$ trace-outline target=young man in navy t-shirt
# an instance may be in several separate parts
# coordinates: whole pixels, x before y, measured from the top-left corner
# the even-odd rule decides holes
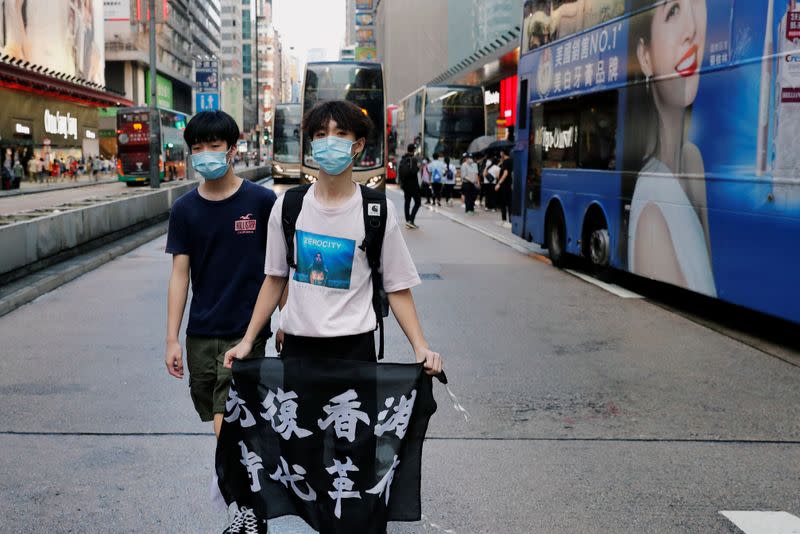
[[[193,169],[205,179],[198,187],[177,200],[171,210],[166,252],[174,255],[168,293],[168,314],[165,364],[170,375],[182,380],[184,371],[179,332],[188,292],[190,278],[193,293],[186,336],[187,363],[191,396],[196,410],[202,421],[213,421],[217,438],[221,427],[232,373],[223,366],[224,353],[237,344],[246,331],[263,279],[268,220],[277,196],[272,191],[237,177],[232,163],[240,130],[231,116],[221,111],[206,111],[193,116],[183,133],[190,152]],[[271,333],[268,322],[259,335],[251,357],[264,357],[265,343]]]

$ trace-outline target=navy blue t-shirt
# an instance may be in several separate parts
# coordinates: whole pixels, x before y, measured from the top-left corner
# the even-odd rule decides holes
[[[206,337],[240,337],[246,332],[258,294],[263,282],[268,220],[277,196],[273,191],[245,180],[235,194],[221,201],[206,200],[195,189],[179,198],[173,206],[170,215],[166,252],[172,254],[187,254],[190,259],[190,272],[193,296],[191,302],[187,334]],[[269,322],[262,333],[269,337]]]

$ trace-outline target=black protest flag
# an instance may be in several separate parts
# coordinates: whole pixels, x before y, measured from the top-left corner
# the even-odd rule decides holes
[[[216,455],[216,467],[221,491],[227,502],[249,507],[263,520],[288,515],[298,515],[321,533],[385,533],[386,521],[417,521],[421,519],[420,492],[422,445],[430,417],[436,411],[431,378],[424,373],[421,364],[393,364],[324,359],[297,358],[291,359],[260,358],[234,362],[232,384]]]

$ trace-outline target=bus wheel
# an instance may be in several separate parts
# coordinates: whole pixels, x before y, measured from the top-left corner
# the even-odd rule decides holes
[[[546,246],[549,252],[549,257],[553,265],[560,268],[565,267],[566,253],[566,233],[564,217],[560,207],[552,208],[547,218],[546,229]]]
[[[608,266],[610,258],[610,236],[608,230],[605,228],[600,228],[592,232],[590,239],[589,254],[589,258],[593,266],[601,268]]]

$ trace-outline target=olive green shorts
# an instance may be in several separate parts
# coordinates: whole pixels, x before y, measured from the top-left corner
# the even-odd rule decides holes
[[[187,362],[190,392],[195,408],[202,421],[212,421],[215,413],[225,413],[225,406],[228,396],[231,379],[231,370],[224,367],[224,354],[238,343],[241,338],[210,338],[194,336],[187,336],[186,343]],[[249,357],[265,357],[265,339],[259,339],[255,342]]]

